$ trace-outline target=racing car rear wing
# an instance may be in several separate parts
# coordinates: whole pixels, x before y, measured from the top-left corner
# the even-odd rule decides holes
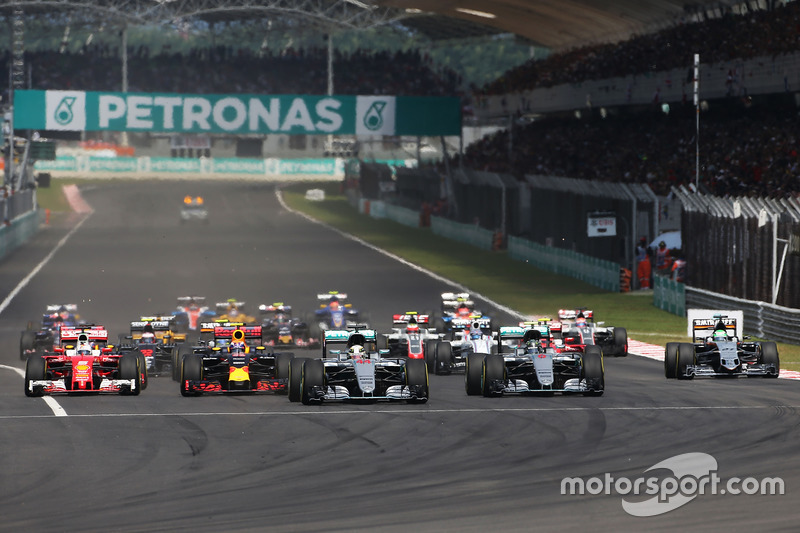
[[[419,314],[416,312],[407,312],[404,314],[397,314],[393,315],[393,324],[400,325],[406,324],[410,322],[412,318],[412,316],[417,324],[429,324],[429,315],[425,314]]]
[[[262,304],[258,308],[261,314],[266,314],[280,312],[291,314],[292,308],[290,305],[286,305],[282,303],[274,303],[270,305]]]
[[[108,342],[108,331],[102,326],[88,325],[86,326],[70,327],[62,326],[60,329],[60,338],[62,344],[69,342],[77,342],[81,334],[85,334],[88,341]]]
[[[737,335],[737,322],[736,318],[732,318],[720,315],[712,318],[693,319],[692,323],[693,335],[693,342],[701,342],[706,338],[712,335],[721,323],[724,327],[729,338]]]
[[[477,323],[480,329],[486,331],[491,331],[491,318],[485,317],[475,317],[473,318],[453,318],[450,323],[451,328],[455,331],[469,328],[472,324]]]
[[[214,339],[223,339],[232,338],[235,331],[240,330],[244,333],[244,339],[261,339],[262,335],[262,326],[245,326],[239,325],[223,326],[217,325],[214,329]]]
[[[337,291],[331,291],[328,293],[317,293],[317,300],[322,301],[329,301],[334,299],[343,300],[347,299],[348,295],[345,293],[341,293]]]
[[[470,299],[469,293],[464,292],[460,293],[446,292],[441,294],[442,302],[442,309],[456,309],[460,304],[464,304],[470,307],[474,306],[474,301]]]
[[[78,309],[77,304],[52,304],[46,306],[46,312],[50,313],[54,313],[60,311],[62,307],[67,311],[72,313],[76,313]]]
[[[131,332],[136,332],[143,331],[146,326],[150,325],[154,331],[170,331],[170,321],[158,320],[141,320],[139,321],[132,321],[130,324],[130,328]]]

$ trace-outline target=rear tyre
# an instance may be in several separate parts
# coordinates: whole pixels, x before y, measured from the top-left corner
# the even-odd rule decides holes
[[[142,389],[141,374],[141,370],[139,364],[139,360],[134,353],[126,353],[119,358],[119,370],[118,368],[119,379],[128,380],[133,380],[134,384],[130,388],[121,390],[119,394],[126,395],[139,395]]]
[[[582,366],[581,370],[582,378],[586,383],[588,390],[583,393],[587,396],[599,396],[603,394],[604,390],[604,373],[602,349],[596,345],[588,345],[585,349],[582,359]]]
[[[27,356],[34,348],[35,341],[36,337],[36,331],[27,331],[22,332],[20,342],[20,359],[25,360]]]
[[[780,370],[780,363],[776,342],[761,342],[761,348],[762,352],[761,357],[761,362],[764,364],[773,364],[775,368],[775,373],[766,374],[764,377],[769,378],[777,378]]]
[[[619,327],[614,327],[614,347],[616,356],[627,356],[628,352],[628,342],[627,329]]]
[[[416,387],[417,391],[417,397],[413,399],[409,399],[407,403],[424,403],[428,401],[429,396],[428,369],[424,361],[417,359],[407,359],[405,367],[406,386],[411,387]]]
[[[494,383],[505,379],[505,364],[503,356],[496,355],[486,355],[484,360],[483,367],[481,389],[482,394],[486,397],[498,395],[502,395],[502,393],[495,392]]]
[[[676,377],[679,379],[693,379],[694,374],[686,375],[688,367],[696,364],[696,357],[694,344],[688,343],[680,343],[678,347],[677,364],[677,372]]]
[[[436,357],[434,363],[434,370],[435,374],[443,375],[447,375],[451,374],[453,361],[452,346],[449,342],[438,342],[436,350]]]
[[[321,359],[308,359],[303,366],[301,385],[301,401],[304,405],[308,405],[316,401],[318,401],[314,393],[315,387],[324,387],[324,365]]]
[[[678,347],[680,343],[674,342],[666,343],[664,364],[665,372],[665,377],[668,379],[673,379],[677,377],[678,353]]]
[[[294,354],[290,353],[278,353],[276,356],[276,379],[287,379],[287,384],[284,389],[275,391],[278,394],[288,394],[288,380],[290,373],[290,368],[291,364],[294,359]]]
[[[424,357],[428,372],[434,372],[435,370],[437,352],[437,348],[438,340],[426,340],[424,346]]]
[[[201,356],[193,354],[187,354],[182,358],[180,376],[180,387],[181,395],[186,396],[198,396],[202,393],[196,392],[190,392],[187,388],[186,381],[201,381],[203,378],[203,368]]]
[[[30,385],[31,381],[46,380],[47,370],[46,358],[39,356],[33,355],[27,358],[25,376],[25,395],[29,397],[40,397],[44,395],[44,387],[40,386],[31,387]]]
[[[465,379],[465,384],[466,394],[472,396],[481,394],[482,387],[481,383],[483,370],[483,364],[484,354],[474,353],[468,353],[466,358]]]
[[[289,377],[287,394],[290,402],[301,402],[303,366],[305,362],[309,360],[308,358],[295,358],[291,360],[289,368]]]

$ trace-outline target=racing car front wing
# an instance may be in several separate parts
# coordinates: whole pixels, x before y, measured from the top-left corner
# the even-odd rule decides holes
[[[317,401],[349,401],[402,400],[427,399],[422,387],[418,385],[395,385],[387,387],[385,395],[374,395],[370,393],[364,393],[360,396],[352,396],[347,388],[343,386],[335,385],[336,386],[321,387],[317,386],[312,389],[310,396]]]
[[[42,392],[46,394],[55,393],[118,393],[123,390],[129,390],[134,391],[137,387],[136,379],[127,380],[123,379],[110,379],[104,378],[100,383],[99,387],[95,389],[67,389],[65,379],[53,380],[34,380],[28,381],[28,390],[33,393],[36,387],[42,387]]]
[[[695,376],[699,377],[714,376],[726,376],[730,377],[751,376],[761,376],[778,375],[778,370],[773,363],[766,364],[756,363],[751,364],[745,364],[737,370],[726,372],[716,372],[713,367],[705,365],[686,365],[685,369],[684,376],[688,377]]]

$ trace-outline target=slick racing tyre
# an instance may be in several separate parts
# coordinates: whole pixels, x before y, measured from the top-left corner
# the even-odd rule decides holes
[[[24,361],[29,352],[33,350],[35,342],[36,336],[36,331],[24,331],[21,336],[20,343],[20,359]]]
[[[305,406],[319,400],[315,397],[314,391],[315,387],[324,387],[324,365],[321,359],[309,359],[303,364],[303,369],[301,383],[301,401]]]
[[[310,358],[293,358],[290,363],[289,370],[289,377],[287,394],[290,402],[300,402],[302,394],[302,384],[303,366]]]
[[[424,344],[424,358],[427,366],[427,370],[429,373],[435,371],[436,358],[437,352],[437,348],[438,340],[426,340]]]
[[[31,390],[29,383],[33,381],[42,380],[46,379],[47,369],[46,358],[36,355],[32,355],[27,360],[25,374],[25,395],[31,397],[39,397],[44,395],[43,386],[36,386]]]
[[[203,370],[202,357],[194,354],[188,354],[183,357],[181,364],[180,379],[180,391],[183,396],[199,396],[200,392],[191,392],[186,389],[186,381],[201,381],[203,378]]]
[[[422,403],[427,402],[429,395],[428,373],[427,366],[423,360],[417,359],[407,359],[405,367],[405,372],[406,384],[409,388],[414,386],[417,390],[417,397],[413,399],[409,399],[407,403]]]
[[[695,346],[691,343],[680,343],[678,347],[677,364],[677,373],[676,375],[678,379],[693,379],[694,374],[687,375],[687,368],[696,364]]]
[[[181,344],[172,349],[172,379],[177,382],[181,380],[181,363],[184,357],[193,353],[192,346]]]
[[[604,390],[604,373],[603,356],[601,348],[596,345],[588,345],[585,349],[582,359],[581,377],[586,383],[587,389],[584,393],[585,396],[599,396],[603,394]]]
[[[615,327],[613,336],[614,338],[614,356],[627,356],[628,352],[628,340],[627,331],[625,328]]]
[[[666,379],[673,379],[677,377],[678,353],[678,347],[680,343],[674,342],[666,343],[664,365]]]
[[[467,395],[480,395],[482,388],[483,361],[485,354],[473,353],[467,353],[465,372],[465,387]]]
[[[762,352],[761,355],[761,363],[766,365],[769,364],[773,364],[776,372],[767,374],[763,377],[770,378],[777,378],[780,370],[780,363],[776,342],[762,342],[760,344]]]
[[[276,379],[289,379],[290,367],[291,363],[294,358],[294,353],[276,353],[275,366],[276,366],[275,375]],[[288,380],[287,382],[287,386],[282,390],[275,391],[278,394],[288,394]]]
[[[148,383],[148,376],[147,365],[145,357],[143,353],[138,350],[134,350],[131,354],[135,355],[138,361],[140,373],[141,390],[146,390]]]
[[[141,374],[141,370],[139,364],[139,360],[134,353],[126,353],[119,358],[119,367],[118,371],[119,379],[128,380],[134,380],[134,386],[120,390],[120,394],[125,395],[139,395],[142,389]]]
[[[439,342],[436,349],[436,355],[434,365],[434,372],[438,375],[449,375],[452,370],[453,361],[452,346],[449,342]]]
[[[496,391],[495,386],[496,382],[505,380],[505,362],[503,356],[496,355],[485,355],[482,371],[481,393],[486,397],[502,395],[502,391]]]

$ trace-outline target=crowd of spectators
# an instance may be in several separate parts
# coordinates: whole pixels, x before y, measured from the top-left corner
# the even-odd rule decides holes
[[[464,166],[474,169],[508,173],[521,177],[526,174],[534,174],[631,183],[647,183],[657,194],[666,195],[672,186],[694,184],[696,176],[696,120],[693,112],[666,114],[654,110],[601,119],[549,118],[524,126],[514,126],[511,144],[505,129],[469,146],[464,155]],[[800,194],[800,173],[798,115],[796,110],[755,107],[745,109],[734,107],[703,115],[700,124],[700,182],[702,190],[717,195],[751,195],[777,197]],[[456,158],[450,164],[459,164]]]
[[[494,95],[514,93],[564,84],[670,70],[687,66],[695,53],[699,53],[704,63],[715,63],[738,58],[745,59],[761,56],[774,56],[800,50],[800,2],[792,1],[769,10],[760,10],[738,15],[728,12],[722,16],[692,23],[680,22],[669,28],[658,32],[634,37],[626,41],[612,44],[590,45],[551,55],[544,59],[529,61],[508,71],[499,78],[478,90],[477,94]]]
[[[327,49],[320,48],[304,50],[288,49],[273,53],[262,54],[249,50],[222,46],[197,49],[185,54],[162,50],[155,53],[145,46],[128,48],[128,91],[209,94],[328,94]],[[387,94],[405,96],[455,96],[462,82],[459,75],[451,69],[435,67],[430,56],[418,50],[369,52],[360,50],[350,54],[335,52],[333,60],[334,94]],[[77,52],[41,51],[25,53],[25,64],[31,89],[45,90],[52,89],[98,91],[122,91],[122,62],[119,49],[113,47],[90,45]],[[0,60],[0,71],[8,72],[9,51]]]

